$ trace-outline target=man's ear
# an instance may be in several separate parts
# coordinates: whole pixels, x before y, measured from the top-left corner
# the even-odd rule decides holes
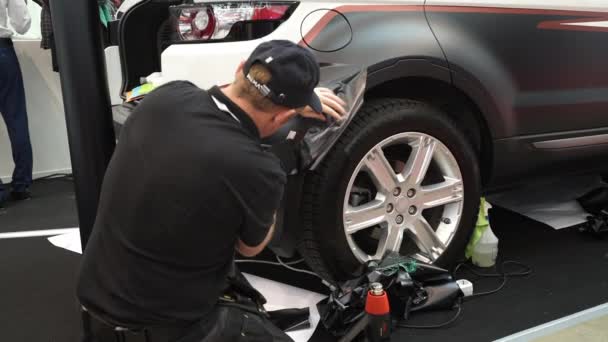
[[[297,114],[297,111],[293,109],[288,109],[278,113],[278,114],[274,116],[273,121],[280,126],[281,126],[286,123]]]
[[[245,63],[245,60],[242,60],[239,64],[235,73],[235,75],[237,75],[243,71]]]

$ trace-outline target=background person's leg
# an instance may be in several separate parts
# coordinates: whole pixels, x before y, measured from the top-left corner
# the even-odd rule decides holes
[[[29,131],[24,88],[20,66],[13,48],[4,48],[0,53],[0,69],[2,69],[0,77],[0,110],[5,122],[11,143],[13,158],[15,165],[12,182],[12,189],[17,196],[27,192],[32,182],[32,177],[33,159]]]
[[[0,114],[3,114],[4,110],[4,103],[8,97],[8,75],[10,72],[9,68],[10,68],[8,55],[10,51],[5,48],[0,48]],[[0,208],[2,208],[5,201],[7,197],[8,189],[3,185],[0,179]]]
[[[1,179],[0,181],[0,208],[3,208],[5,202],[8,197],[8,192],[5,188],[4,183],[3,185]]]

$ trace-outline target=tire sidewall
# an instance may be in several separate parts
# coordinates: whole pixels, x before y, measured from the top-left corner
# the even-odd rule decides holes
[[[434,264],[444,267],[450,267],[451,263],[462,258],[462,254],[474,227],[480,196],[480,179],[477,159],[466,138],[446,116],[436,109],[426,105],[408,102],[409,106],[388,107],[383,113],[372,105],[366,106],[363,110],[377,111],[365,126],[348,131],[342,138],[346,142],[334,149],[323,162],[332,163],[324,168],[324,176],[328,186],[316,191],[323,191],[324,195],[318,197],[321,210],[316,213],[317,233],[322,254],[328,271],[338,279],[347,279],[360,271],[361,265],[351,252],[344,232],[343,215],[343,205],[348,185],[354,171],[364,156],[381,141],[393,135],[406,132],[416,132],[426,134],[442,142],[450,151],[456,160],[461,172],[465,197],[460,223],[456,233],[448,248]]]

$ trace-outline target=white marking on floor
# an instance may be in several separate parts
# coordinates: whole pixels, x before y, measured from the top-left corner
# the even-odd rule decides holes
[[[249,274],[244,273],[245,277],[248,279],[252,286],[258,290],[268,301],[264,306],[266,310],[270,311],[291,308],[299,308],[310,307],[310,316],[309,320],[311,327],[307,329],[286,333],[296,342],[308,342],[316,330],[316,328],[320,321],[320,315],[316,307],[317,303],[327,297],[321,294],[268,279]],[[283,272],[289,272],[287,269]]]
[[[547,323],[515,334],[495,341],[496,342],[525,342],[548,335],[552,333],[556,332],[599,317],[608,314],[608,303],[597,306]]]
[[[12,232],[0,233],[0,239],[28,238],[29,237],[39,237],[59,235],[63,234],[72,233],[79,230],[79,228],[74,228],[53,229],[45,230],[24,231],[16,232]]]
[[[246,278],[250,281],[253,287],[259,290],[268,301],[265,305],[266,311],[279,310],[289,308],[299,308],[310,307],[310,328],[287,333],[296,342],[308,342],[313,335],[320,320],[320,315],[315,304],[327,297],[321,294],[249,274],[244,274]],[[82,254],[79,231],[74,231],[68,233],[51,237],[47,239],[54,245],[80,254]]]
[[[58,247],[66,249],[79,254],[82,254],[82,246],[80,236],[80,231],[72,231],[72,232],[64,234],[53,236],[48,238],[48,241],[52,244]]]

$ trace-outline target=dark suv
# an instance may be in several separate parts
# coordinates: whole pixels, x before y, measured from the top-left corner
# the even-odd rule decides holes
[[[312,153],[306,138],[278,152],[292,165],[272,251],[284,257],[300,251],[314,270],[326,279],[344,279],[357,272],[363,262],[381,257],[387,251],[396,251],[444,266],[459,259],[472,230],[481,194],[533,180],[599,170],[608,154],[608,2],[603,0],[573,1],[465,1],[432,0],[374,1],[365,3],[301,1],[189,2],[178,0],[143,0],[118,13],[119,20],[111,25],[119,54],[107,54],[109,70],[120,70],[121,76],[111,85],[122,94],[146,81],[156,85],[173,80],[187,79],[203,88],[231,82],[236,66],[263,40],[288,39],[313,49],[325,70],[354,69],[327,80],[347,92],[355,75],[366,75],[363,106],[319,148],[321,153]],[[295,130],[313,138],[332,128],[296,124]],[[135,103],[116,103],[115,120],[119,126]]]

